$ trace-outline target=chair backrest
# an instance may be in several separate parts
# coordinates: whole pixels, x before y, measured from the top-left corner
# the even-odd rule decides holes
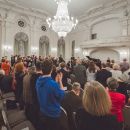
[[[76,121],[75,117],[76,119],[76,112],[73,112],[73,121],[75,129],[77,129]]]
[[[124,122],[124,126],[125,128],[129,128],[130,130],[130,106],[125,106],[123,110]]]
[[[2,114],[4,122],[8,130],[11,130],[9,125],[6,113],[4,110],[2,110]]]
[[[3,127],[2,125],[1,130],[9,130],[4,126]]]
[[[61,108],[61,115],[60,119],[61,129],[64,130],[68,130],[69,129],[68,124],[68,119],[66,110],[62,107]]]

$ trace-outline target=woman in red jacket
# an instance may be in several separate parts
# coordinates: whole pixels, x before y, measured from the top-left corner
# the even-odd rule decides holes
[[[125,95],[124,95],[120,93],[116,92],[116,88],[117,89],[119,85],[118,86],[118,81],[114,78],[110,77],[112,78],[108,78],[107,82],[109,90],[109,94],[111,98],[112,104],[112,109],[111,110],[112,114],[116,115],[118,121],[120,125],[120,127],[122,127],[124,119],[123,120],[123,115],[122,110],[125,104],[125,97],[126,99]]]

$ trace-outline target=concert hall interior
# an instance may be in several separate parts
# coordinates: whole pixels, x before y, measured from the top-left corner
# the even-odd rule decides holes
[[[130,130],[130,0],[0,0],[0,130]]]

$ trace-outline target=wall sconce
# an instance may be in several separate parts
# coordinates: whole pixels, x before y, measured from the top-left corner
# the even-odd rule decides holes
[[[39,49],[37,47],[33,47],[31,48],[32,52],[35,52]]]
[[[53,52],[57,52],[57,48],[51,48],[52,53]]]
[[[122,56],[127,55],[127,52],[126,51],[122,51],[121,53],[120,51],[120,55],[124,55]]]
[[[86,56],[90,55],[89,54],[87,51],[83,51],[83,55]]]
[[[121,60],[125,58],[127,58],[128,54],[127,51],[121,51],[120,54],[120,58]]]
[[[8,45],[3,45],[3,49],[6,51],[7,49],[7,51],[12,49],[12,47]]]
[[[33,54],[37,54],[35,53],[39,50],[38,49],[37,47],[31,47],[31,50]]]
[[[3,45],[2,49],[4,50],[4,56],[10,56],[12,53],[12,47],[9,45]]]
[[[80,48],[75,48],[74,51],[75,49],[75,53],[79,53],[80,52]]]

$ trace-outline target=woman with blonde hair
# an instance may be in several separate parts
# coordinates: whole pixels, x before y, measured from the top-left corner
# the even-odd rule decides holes
[[[83,103],[83,108],[79,109],[76,114],[76,119],[77,129],[80,130],[120,130],[119,126],[118,125],[118,121],[117,123],[116,117],[110,114],[111,107],[112,105],[110,97],[108,93],[105,89],[100,83],[96,81],[94,81],[86,83],[84,92],[82,101]]]

